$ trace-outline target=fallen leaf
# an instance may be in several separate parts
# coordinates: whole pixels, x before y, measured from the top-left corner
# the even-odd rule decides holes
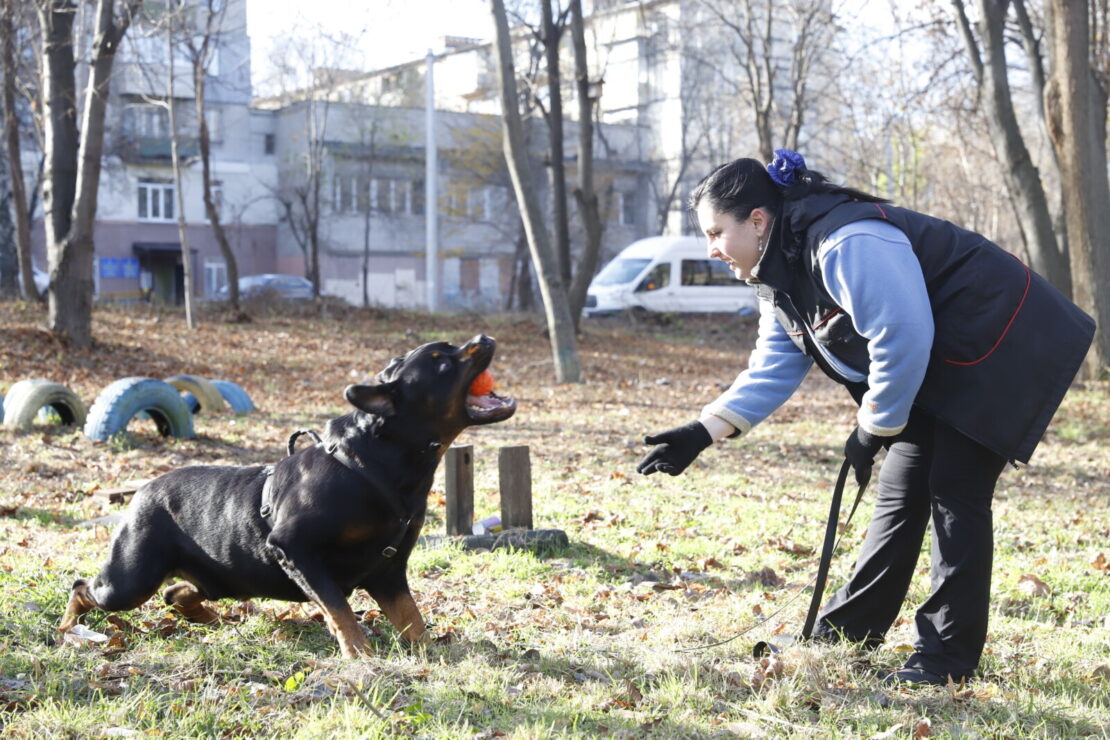
[[[914,740],[931,737],[931,720],[927,718],[922,718],[917,721],[914,726],[912,736]]]
[[[1104,553],[1100,552],[1091,560],[1090,565],[1097,570],[1104,572],[1110,572],[1110,560],[1108,560]]]
[[[1018,589],[1029,596],[1036,597],[1045,597],[1051,595],[1051,590],[1048,585],[1036,576],[1032,574],[1023,574],[1018,581]]]

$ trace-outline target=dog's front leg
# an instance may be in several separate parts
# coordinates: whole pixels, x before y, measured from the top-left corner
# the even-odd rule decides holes
[[[318,559],[292,546],[282,543],[277,529],[268,536],[267,548],[286,573],[310,600],[320,608],[324,615],[327,626],[339,643],[343,655],[348,658],[356,658],[361,654],[369,654],[371,650],[370,642],[360,626],[344,595]]]

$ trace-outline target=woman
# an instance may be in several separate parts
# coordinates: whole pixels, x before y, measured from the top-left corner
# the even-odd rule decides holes
[[[737,277],[755,285],[761,306],[758,337],[746,371],[692,423],[644,439],[655,448],[639,463],[638,472],[680,474],[712,441],[742,435],[771,414],[797,389],[813,363],[848,389],[859,406],[856,424],[844,451],[861,485],[869,479],[876,452],[886,446],[874,514],[851,580],[826,604],[814,633],[818,639],[881,643],[907,593],[929,517],[933,521],[932,594],[917,610],[915,651],[888,683],[939,684],[968,679],[976,669],[986,640],[993,545],[991,498],[1006,461],[1028,461],[1081,364],[1093,336],[1095,322],[1030,269],[984,237],[935,218],[887,205],[882,199],[830,183],[793,151],[779,150],[770,166],[742,158],[716,168],[697,185],[689,201],[708,242],[709,256],[727,262]]]

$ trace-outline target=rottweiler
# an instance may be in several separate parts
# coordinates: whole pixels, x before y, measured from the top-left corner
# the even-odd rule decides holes
[[[205,600],[263,598],[315,603],[345,656],[352,659],[371,647],[346,599],[356,587],[367,591],[402,636],[412,642],[426,639],[424,622],[408,588],[406,566],[424,521],[427,498],[439,462],[454,439],[467,427],[504,421],[516,412],[516,400],[490,391],[482,396],[470,395],[471,383],[490,366],[496,347],[494,339],[480,334],[460,348],[445,342],[427,343],[392,361],[369,385],[347,386],[344,397],[356,410],[328,422],[319,443],[299,450],[272,466],[190,466],[166,473],[139,488],[114,539],[107,562],[93,581],[76,580],[58,631],[69,631],[87,610],[126,611],[145,603],[166,580],[181,579],[164,591],[165,601],[192,622],[217,623],[220,618]]]

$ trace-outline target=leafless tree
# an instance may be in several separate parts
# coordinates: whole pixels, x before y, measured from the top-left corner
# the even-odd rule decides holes
[[[36,0],[42,31],[44,67],[42,97],[45,164],[43,196],[50,279],[48,295],[48,324],[53,333],[70,340],[77,347],[87,347],[92,343],[91,314],[93,291],[93,236],[103,146],[105,113],[112,67],[119,44],[143,0],[98,0],[95,11],[92,48],[87,87],[84,95],[81,126],[77,121],[76,58],[74,52],[75,0]]]
[[[1012,98],[1006,56],[1006,19],[1009,0],[977,0],[978,23],[973,26],[963,0],[951,0],[960,33],[964,41],[972,72],[980,90],[992,136],[998,151],[1008,191],[1014,203],[1014,210],[1021,227],[1033,268],[1066,294],[1071,294],[1071,277],[1067,263],[1067,255],[1062,251],[1053,229],[1053,223],[1040,172],[1033,161],[1019,125]]]
[[[33,278],[30,219],[26,184],[22,167],[22,129],[17,86],[26,75],[16,51],[17,37],[28,37],[27,30],[33,19],[25,7],[9,1],[0,7],[0,62],[3,78],[3,115],[5,134],[5,152],[7,157],[15,253],[15,271],[8,265],[4,271],[4,281],[10,278],[26,300],[39,299],[39,294]]]
[[[1045,108],[1051,136],[1061,168],[1072,281],[1076,303],[1096,318],[1097,329],[1094,344],[1086,365],[1089,377],[1098,378],[1110,368],[1110,249],[1110,183],[1107,176],[1106,128],[1108,93],[1110,89],[1110,41],[1107,37],[1107,23],[1110,19],[1106,3],[1083,3],[1049,0],[1047,12],[1051,69],[1045,91]]]
[[[542,221],[539,199],[534,187],[524,139],[523,123],[520,115],[511,37],[503,0],[492,0],[491,7],[495,30],[502,113],[503,146],[517,200],[523,213],[525,229],[544,304],[553,355],[556,381],[560,383],[577,383],[582,379],[574,326],[565,289],[558,273],[557,259]]]

